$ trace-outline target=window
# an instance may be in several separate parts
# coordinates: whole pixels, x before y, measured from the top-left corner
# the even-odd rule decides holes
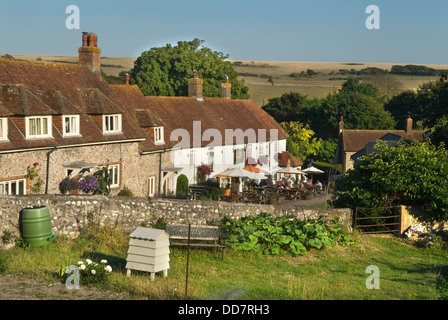
[[[3,140],[8,140],[7,120],[7,118],[0,118],[0,141]]]
[[[103,133],[121,133],[122,131],[122,119],[121,114],[117,114],[115,115],[103,115]]]
[[[148,188],[149,186],[148,192],[148,196],[154,196],[155,192],[155,176],[148,178]]]
[[[63,116],[63,136],[71,136],[78,135],[80,134],[79,127],[79,115],[71,115],[67,116]]]
[[[26,138],[47,138],[52,136],[51,126],[52,118],[51,116],[40,116],[38,117],[27,117],[26,122]]]
[[[114,164],[116,165],[109,165],[109,172],[112,178],[112,179],[110,187],[112,188],[117,187],[119,187],[120,181],[119,182],[120,172],[120,165],[118,164]]]
[[[0,182],[0,195],[25,195],[26,193],[26,180],[24,179],[20,179],[16,180],[13,180]]]
[[[163,127],[158,127],[154,128],[154,142],[157,144],[163,144],[164,142],[164,134]]]

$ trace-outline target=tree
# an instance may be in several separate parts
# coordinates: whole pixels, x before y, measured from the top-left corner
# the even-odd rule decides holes
[[[402,87],[401,82],[397,78],[392,75],[388,73],[376,73],[378,74],[373,74],[363,77],[363,80],[371,84],[379,89],[385,97],[386,101],[389,101],[392,97],[396,95],[401,91]]]
[[[245,99],[249,98],[248,87],[244,86],[244,82],[237,79],[238,75],[231,64],[227,61],[228,55],[210,49],[201,45],[205,42],[196,38],[191,41],[179,41],[176,47],[168,44],[164,47],[156,47],[142,53],[140,57],[135,61],[134,67],[130,72],[130,83],[137,84],[144,95],[167,96],[188,96],[188,79],[193,77],[194,69],[203,80],[203,95],[210,97],[219,97],[221,94],[221,85],[226,79],[226,74],[232,86],[232,98],[236,98]]]
[[[384,107],[386,111],[390,112],[392,116],[396,122],[396,129],[405,129],[405,121],[409,114],[413,117],[414,126],[419,129],[422,129],[421,120],[418,113],[417,94],[414,90],[407,90],[393,97],[386,103]],[[419,123],[417,127],[414,124]]]
[[[308,110],[309,100],[307,97],[297,92],[288,92],[290,93],[285,93],[280,97],[276,97],[269,99],[268,103],[262,107],[265,111],[269,114],[278,122],[301,121],[299,120],[300,116],[303,112],[302,108],[303,109]]]
[[[437,126],[440,119],[448,117],[448,75],[445,74],[440,77],[438,81],[426,83],[420,86],[417,92],[417,107],[419,115],[423,121],[424,126],[427,128],[433,128]]]
[[[376,129],[393,129],[395,126],[395,122],[390,113],[384,110],[384,99],[379,90],[370,84],[366,83],[362,83],[357,79],[350,79],[343,84],[342,88],[339,92],[331,94],[325,99],[319,117],[322,121],[315,123],[320,127],[310,127],[314,130],[319,133],[319,137],[325,139],[338,138],[340,116],[344,116],[344,129],[367,129],[371,130]]]
[[[285,131],[289,136],[286,141],[287,149],[288,151],[300,160],[303,161],[310,155],[317,155],[323,143],[321,139],[313,138],[314,132],[310,129],[308,125],[304,125],[299,122],[289,122],[283,122],[279,124]]]
[[[343,179],[345,193],[335,197],[333,202],[336,207],[350,207],[381,208],[396,205],[414,205],[424,207],[429,214],[431,220],[439,220],[448,218],[448,186],[445,181],[448,174],[448,151],[441,146],[436,146],[430,142],[407,142],[391,148],[384,143],[377,144],[375,152],[371,155],[362,157]]]

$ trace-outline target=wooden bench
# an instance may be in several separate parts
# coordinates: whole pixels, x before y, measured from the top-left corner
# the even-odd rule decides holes
[[[220,244],[220,231],[219,227],[215,226],[206,226],[190,225],[190,247],[216,248],[221,250],[222,256],[222,260],[224,256],[224,250],[227,246]],[[169,234],[170,238],[170,246],[188,246],[188,241],[189,225],[166,225],[165,231]]]

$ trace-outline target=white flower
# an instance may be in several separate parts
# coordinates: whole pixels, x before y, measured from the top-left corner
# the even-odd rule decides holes
[[[87,264],[91,265],[90,264],[93,262],[89,259],[86,259]]]
[[[81,270],[85,270],[86,268],[86,267],[83,263],[80,267]]]
[[[108,272],[112,272],[112,270],[111,266],[107,265],[109,266],[107,266],[103,269]]]
[[[91,270],[91,272],[94,276],[96,273],[96,271],[95,270]]]
[[[107,264],[107,260],[103,260],[105,259],[101,260],[102,265],[103,264]]]
[[[77,263],[78,265],[82,265],[85,263],[82,261],[78,261]]]

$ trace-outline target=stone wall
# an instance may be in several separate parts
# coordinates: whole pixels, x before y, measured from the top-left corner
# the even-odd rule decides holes
[[[275,216],[294,215],[301,219],[318,218],[321,214],[331,219],[337,217],[347,226],[351,226],[352,220],[352,213],[350,209],[311,209],[298,206],[261,205],[210,201],[201,201],[166,199],[154,199],[130,197],[113,197],[86,195],[34,195],[30,196],[0,196],[0,235],[6,230],[19,237],[19,214],[22,209],[31,206],[45,205],[49,208],[52,224],[52,230],[57,236],[64,235],[75,238],[80,232],[91,220],[103,224],[117,224],[124,228],[131,230],[142,225],[150,226],[162,217],[166,223],[172,223],[205,225],[221,219],[225,216],[236,218],[252,215],[256,215],[263,212],[269,213]]]

